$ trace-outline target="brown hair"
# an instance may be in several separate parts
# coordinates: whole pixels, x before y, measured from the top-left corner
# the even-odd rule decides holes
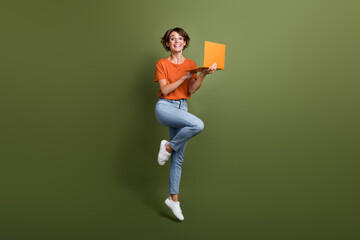
[[[184,29],[177,27],[172,29],[167,30],[163,37],[161,38],[161,42],[166,51],[170,51],[170,47],[166,46],[166,43],[169,43],[170,38],[170,34],[175,31],[176,32],[183,37],[186,44],[183,48],[184,51],[189,45],[190,39],[190,38],[187,33],[186,33]]]

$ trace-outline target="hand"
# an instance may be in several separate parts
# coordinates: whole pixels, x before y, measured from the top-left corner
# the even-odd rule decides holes
[[[195,72],[196,74],[196,71],[190,71],[185,74],[187,75],[184,75],[185,80],[186,80],[192,77]]]
[[[212,74],[217,69],[217,65],[215,62],[211,67],[207,69],[204,69],[203,68],[202,73],[206,75],[207,74]]]

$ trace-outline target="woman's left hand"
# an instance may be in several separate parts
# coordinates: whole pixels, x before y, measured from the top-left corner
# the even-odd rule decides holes
[[[207,74],[212,74],[217,69],[217,65],[215,62],[211,67],[207,69],[204,69],[203,68],[202,73],[206,75]]]

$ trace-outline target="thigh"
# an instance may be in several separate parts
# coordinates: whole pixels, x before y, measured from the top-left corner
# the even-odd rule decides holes
[[[169,131],[170,141],[173,139],[180,130],[182,128],[175,128],[169,127]]]
[[[172,162],[177,159],[181,161],[181,163],[184,158],[184,154],[187,143],[186,143],[176,151],[173,151],[171,156],[172,158]],[[169,128],[170,137],[170,141],[172,140],[181,129],[182,128]]]
[[[155,113],[157,118],[160,123],[171,128],[182,128],[186,126],[199,125],[203,124],[201,120],[199,118],[192,114],[184,110],[178,108],[170,104],[162,103],[158,103],[155,108]]]

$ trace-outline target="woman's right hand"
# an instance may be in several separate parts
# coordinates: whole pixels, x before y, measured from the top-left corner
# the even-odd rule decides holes
[[[197,72],[192,72],[190,71],[188,72],[183,76],[185,79],[186,80],[192,77],[194,73],[195,73]]]

